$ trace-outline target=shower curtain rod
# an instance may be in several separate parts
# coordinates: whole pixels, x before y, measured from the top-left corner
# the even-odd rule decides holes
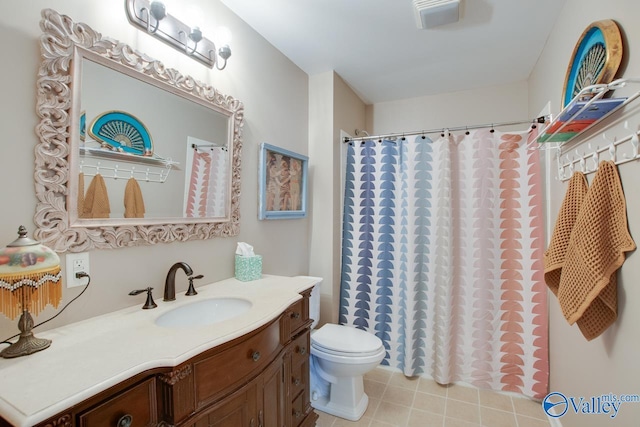
[[[415,135],[423,135],[433,133],[440,133],[465,130],[465,131],[473,129],[490,128],[513,125],[530,123],[534,129],[537,124],[544,124],[550,116],[539,116],[533,120],[496,123],[478,125],[453,127],[416,131],[397,133],[382,134],[373,136],[355,137],[344,137],[343,143],[354,141],[360,141],[377,139],[381,141],[383,139],[395,139],[399,137],[403,137]]]

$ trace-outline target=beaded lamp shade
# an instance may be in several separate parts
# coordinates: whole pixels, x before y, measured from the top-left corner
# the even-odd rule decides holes
[[[62,286],[60,260],[57,254],[47,247],[27,237],[26,227],[20,226],[18,233],[20,237],[0,251],[0,311],[11,319],[15,319],[20,313],[19,328],[21,332],[19,340],[1,352],[0,357],[16,357],[36,352],[48,347],[52,341],[35,338],[32,333],[33,321],[31,313],[38,314],[49,304],[57,307],[62,298]]]

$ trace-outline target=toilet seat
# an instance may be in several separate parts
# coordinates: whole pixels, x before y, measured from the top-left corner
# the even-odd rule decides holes
[[[338,356],[349,357],[363,357],[379,354],[383,346],[382,341],[374,335],[365,331],[350,326],[331,324],[326,324],[311,335],[311,346],[317,350],[324,353]]]

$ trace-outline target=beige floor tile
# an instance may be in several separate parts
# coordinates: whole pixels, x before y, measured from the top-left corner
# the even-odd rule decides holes
[[[482,427],[479,423],[469,422],[463,420],[452,418],[445,418],[444,425],[444,427]]]
[[[511,397],[507,395],[489,390],[479,390],[479,395],[480,405],[488,407],[495,409],[499,409],[505,411],[509,411],[513,412],[514,410]]]
[[[514,406],[516,414],[544,420],[547,420],[547,416],[542,407],[541,403],[526,398],[514,397],[512,399]]]
[[[457,400],[453,400],[448,398],[446,403],[446,407],[445,416],[449,418],[453,418],[479,424],[480,418],[479,405],[461,401]]]
[[[393,403],[405,406],[411,407],[413,403],[415,392],[412,390],[405,388],[389,385],[388,385],[383,394],[381,401],[386,402]]]
[[[447,398],[453,399],[475,404],[479,403],[479,397],[478,389],[461,385],[453,384],[447,388]]]
[[[416,390],[420,379],[419,377],[407,377],[401,373],[393,373],[387,385],[400,387],[412,390]]]
[[[407,426],[408,427],[443,427],[444,419],[443,415],[440,415],[429,412],[418,410],[414,408],[411,412]]]
[[[393,373],[392,371],[381,368],[376,368],[364,375],[365,379],[379,382],[387,384]]]
[[[375,413],[375,421],[379,421],[398,426],[405,426],[408,421],[411,408],[409,407],[381,401]]]
[[[316,422],[316,427],[332,427],[337,417],[334,416],[317,410],[314,411],[320,416]]]
[[[364,416],[357,421],[351,421],[339,418],[337,418],[332,427],[369,427],[373,419]]]
[[[381,398],[386,388],[386,384],[370,380],[364,379],[363,383],[364,385],[364,390],[366,394],[370,397],[377,398]]]
[[[445,385],[441,385],[437,383],[433,380],[428,378],[420,378],[417,390],[419,391],[446,397],[448,387]]]
[[[490,408],[486,407],[481,407],[480,409],[481,425],[488,427],[512,427],[516,425],[516,420],[515,416],[513,412],[508,412]]]
[[[520,415],[516,415],[518,423],[518,427],[550,427],[550,423],[547,418],[544,420]]]
[[[369,396],[369,402],[366,410],[363,416],[368,418],[373,419],[376,410],[380,402],[380,399]]]
[[[414,400],[413,408],[423,411],[427,411],[435,414],[444,415],[446,398],[444,397],[426,393],[416,392]]]
[[[396,424],[388,423],[376,420],[373,420],[370,425],[370,427],[398,427],[398,425]]]

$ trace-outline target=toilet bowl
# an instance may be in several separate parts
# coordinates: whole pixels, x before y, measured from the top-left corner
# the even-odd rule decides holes
[[[385,355],[386,351],[381,340],[371,333],[349,326],[333,324],[326,324],[316,330],[319,316],[321,278],[317,278],[317,282],[312,291],[309,305],[310,309],[310,316],[313,320],[311,335],[311,367],[312,371],[310,376],[311,404],[317,410],[353,421],[359,420],[367,409],[368,403],[368,397],[364,391],[363,380],[364,375],[379,365]]]

